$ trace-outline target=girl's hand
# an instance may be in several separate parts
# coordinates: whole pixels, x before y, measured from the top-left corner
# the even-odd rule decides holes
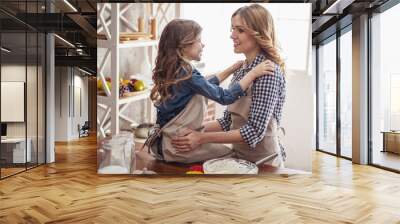
[[[257,78],[264,75],[273,75],[274,73],[274,64],[273,62],[269,60],[266,60],[260,63],[249,72],[250,73],[251,73]]]
[[[232,65],[228,67],[220,73],[216,75],[219,80],[220,84],[221,83],[233,73],[241,67],[243,63],[243,61],[238,61]]]
[[[231,73],[232,73],[241,68],[243,64],[244,61],[242,59],[241,61],[237,61],[237,62],[230,66],[230,69]]]

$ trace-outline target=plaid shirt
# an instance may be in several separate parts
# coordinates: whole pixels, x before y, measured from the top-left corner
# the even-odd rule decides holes
[[[251,148],[255,148],[258,143],[261,142],[265,135],[269,121],[272,117],[276,118],[278,126],[279,127],[282,114],[282,110],[285,99],[285,91],[286,81],[283,72],[279,66],[275,65],[274,75],[267,75],[257,78],[252,85],[252,101],[247,123],[240,128],[240,133],[243,139]],[[242,79],[250,70],[263,61],[267,59],[263,54],[259,54],[249,66],[243,65],[241,69],[237,70],[234,74],[230,85],[232,85]],[[229,131],[232,123],[231,113],[226,109],[222,118],[217,119],[224,131]]]

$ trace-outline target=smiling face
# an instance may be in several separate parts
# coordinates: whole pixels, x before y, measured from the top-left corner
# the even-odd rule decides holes
[[[198,35],[195,39],[193,43],[189,45],[182,49],[182,56],[189,60],[194,60],[199,61],[201,60],[202,52],[203,49],[205,45],[201,42],[201,35]]]
[[[234,52],[237,53],[242,53],[247,54],[254,51],[258,49],[258,45],[256,41],[251,35],[246,32],[245,27],[246,27],[240,15],[235,15],[231,20],[231,39],[233,40],[234,48]]]

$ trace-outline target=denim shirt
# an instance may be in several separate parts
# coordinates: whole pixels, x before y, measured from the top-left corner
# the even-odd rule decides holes
[[[155,106],[157,110],[157,123],[162,127],[169,121],[180,113],[185,107],[191,99],[195,94],[199,94],[216,102],[223,105],[227,105],[231,104],[235,101],[246,93],[242,89],[238,83],[231,85],[228,89],[224,89],[219,86],[219,81],[217,77],[213,76],[208,80],[200,74],[200,72],[195,69],[193,69],[191,78],[180,82],[178,84],[171,87],[172,97],[160,104]]]

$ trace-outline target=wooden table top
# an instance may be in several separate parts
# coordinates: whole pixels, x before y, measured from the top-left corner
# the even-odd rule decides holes
[[[132,155],[131,174],[147,174],[170,175],[187,175],[186,172],[190,171],[190,167],[197,165],[201,165],[204,164],[200,162],[198,163],[188,164],[168,162],[156,160],[153,156],[149,154],[146,147],[141,150],[142,144],[137,143],[135,149],[135,155]],[[299,170],[295,170],[286,168],[281,168],[275,167],[267,164],[263,164],[258,166],[259,170],[258,175],[279,174],[283,175],[304,174],[308,174],[308,172],[303,171]],[[106,160],[107,155],[104,155],[104,153],[98,153],[98,164],[101,164],[103,160]],[[140,172],[144,170],[146,172]],[[213,175],[216,176],[221,176],[219,175]]]

